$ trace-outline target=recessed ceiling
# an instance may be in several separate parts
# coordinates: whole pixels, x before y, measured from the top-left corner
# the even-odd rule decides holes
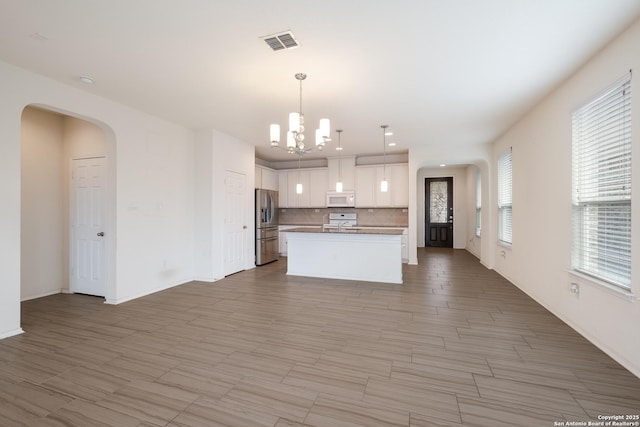
[[[0,59],[13,64],[191,128],[214,128],[257,146],[257,155],[268,160],[291,159],[285,152],[269,148],[269,123],[286,125],[288,113],[298,109],[298,82],[293,76],[300,71],[309,75],[304,82],[304,111],[307,123],[317,123],[322,116],[331,119],[333,129],[341,128],[342,155],[380,154],[381,148],[380,124],[388,124],[396,145],[387,152],[402,152],[417,146],[443,144],[452,147],[491,142],[550,91],[640,16],[639,0],[410,0],[375,2],[359,0],[291,1],[287,0],[191,1],[152,0],[88,2],[84,0],[49,1],[35,0],[10,0],[0,2]],[[274,52],[265,45],[264,34],[279,34],[285,28],[303,42],[300,47]],[[335,139],[320,156],[335,155]],[[79,76],[92,76],[96,84],[81,84]]]

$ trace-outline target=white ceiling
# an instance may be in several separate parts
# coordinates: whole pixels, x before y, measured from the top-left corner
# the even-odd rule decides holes
[[[291,160],[284,151],[269,149],[269,123],[287,124],[287,113],[298,110],[298,83],[293,74],[304,71],[308,76],[303,85],[303,104],[309,140],[320,117],[331,118],[332,130],[341,128],[345,155],[379,154],[382,150],[381,124],[389,124],[398,153],[424,144],[443,144],[452,147],[490,142],[504,132],[523,114],[640,15],[640,0],[615,0],[305,0],[178,0],[1,0],[0,5],[0,59],[191,128],[214,128],[256,145],[258,157],[268,160]],[[290,29],[302,46],[296,49],[273,52],[260,37]],[[82,74],[96,79],[91,87],[78,81]],[[336,155],[332,145],[321,156]]]

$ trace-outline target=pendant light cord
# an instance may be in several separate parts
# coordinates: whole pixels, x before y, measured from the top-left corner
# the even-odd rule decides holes
[[[338,181],[342,182],[341,181],[341,149],[342,151],[341,144],[341,135],[342,129],[337,130],[336,131],[338,134],[338,158],[339,174]]]
[[[300,79],[299,82],[299,113],[301,117],[303,115],[302,106],[302,79]]]
[[[386,129],[389,125],[382,125],[383,133],[383,180],[386,180]]]

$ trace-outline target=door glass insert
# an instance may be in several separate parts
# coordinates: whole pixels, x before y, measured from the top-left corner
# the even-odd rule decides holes
[[[445,181],[432,181],[430,184],[430,223],[447,223],[447,218],[448,194],[447,182]]]

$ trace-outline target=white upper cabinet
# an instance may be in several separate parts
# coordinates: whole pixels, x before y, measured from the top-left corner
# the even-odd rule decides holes
[[[342,158],[342,171],[343,190],[355,190],[356,207],[363,208],[408,207],[408,164],[377,165],[355,166],[355,158]],[[326,208],[326,191],[335,191],[335,183],[338,177],[337,166],[337,158],[329,159],[329,168],[310,168],[273,171],[267,168],[261,168],[261,188],[274,189],[279,190],[279,206],[283,208]],[[380,183],[385,175],[389,186],[387,192],[380,192]],[[302,193],[298,194],[295,187],[299,183],[303,185]],[[266,175],[265,171],[271,171],[276,173]]]
[[[356,207],[408,207],[408,165],[404,164],[392,164],[390,165],[357,166],[355,169],[355,187]],[[380,184],[384,177],[388,182],[388,191],[383,193],[380,189]]]
[[[309,208],[314,207],[321,208],[326,207],[326,193],[328,189],[328,172],[326,168],[283,170],[278,172],[279,194],[280,199],[279,206],[283,208]],[[298,183],[302,184],[302,193],[298,194],[296,188]]]
[[[328,170],[324,168],[322,169],[315,169],[309,170],[309,188],[308,192],[309,196],[309,207],[320,208],[326,207],[326,194],[329,189],[329,183]]]
[[[356,207],[376,207],[376,192],[378,191],[376,188],[376,166],[364,166],[355,168],[355,197]]]
[[[285,170],[278,172],[278,206],[284,208],[289,207],[288,202],[288,175]]]
[[[257,189],[261,188],[262,182],[261,178],[262,174],[261,173],[262,169],[261,167],[256,165],[255,168],[255,176],[254,174],[255,180],[255,188]]]
[[[391,206],[391,196],[394,191],[394,186],[393,181],[394,180],[390,179],[391,173],[390,166],[376,166],[376,179],[374,184],[376,192],[376,207],[387,207]],[[388,191],[384,192],[381,191],[381,183],[385,178],[388,183]]]
[[[267,168],[262,166],[256,165],[255,168],[255,188],[267,189],[272,190],[278,190],[278,172],[272,169]]]
[[[336,183],[340,175],[343,183],[343,190],[347,191],[351,191],[355,190],[355,156],[348,156],[350,157],[332,158],[328,158],[328,164],[329,178],[328,191],[335,191],[336,187]]]
[[[297,208],[308,207],[309,195],[309,173],[305,170],[294,170],[290,171],[281,171],[278,173],[287,175],[287,195],[288,207],[293,208]],[[297,184],[302,184],[302,193],[297,194]]]
[[[387,178],[389,181],[390,194],[391,198],[390,203],[392,207],[408,207],[409,201],[409,173],[407,164],[395,164],[387,166]]]
[[[262,188],[272,190],[278,190],[278,172],[272,169],[262,168]]]

